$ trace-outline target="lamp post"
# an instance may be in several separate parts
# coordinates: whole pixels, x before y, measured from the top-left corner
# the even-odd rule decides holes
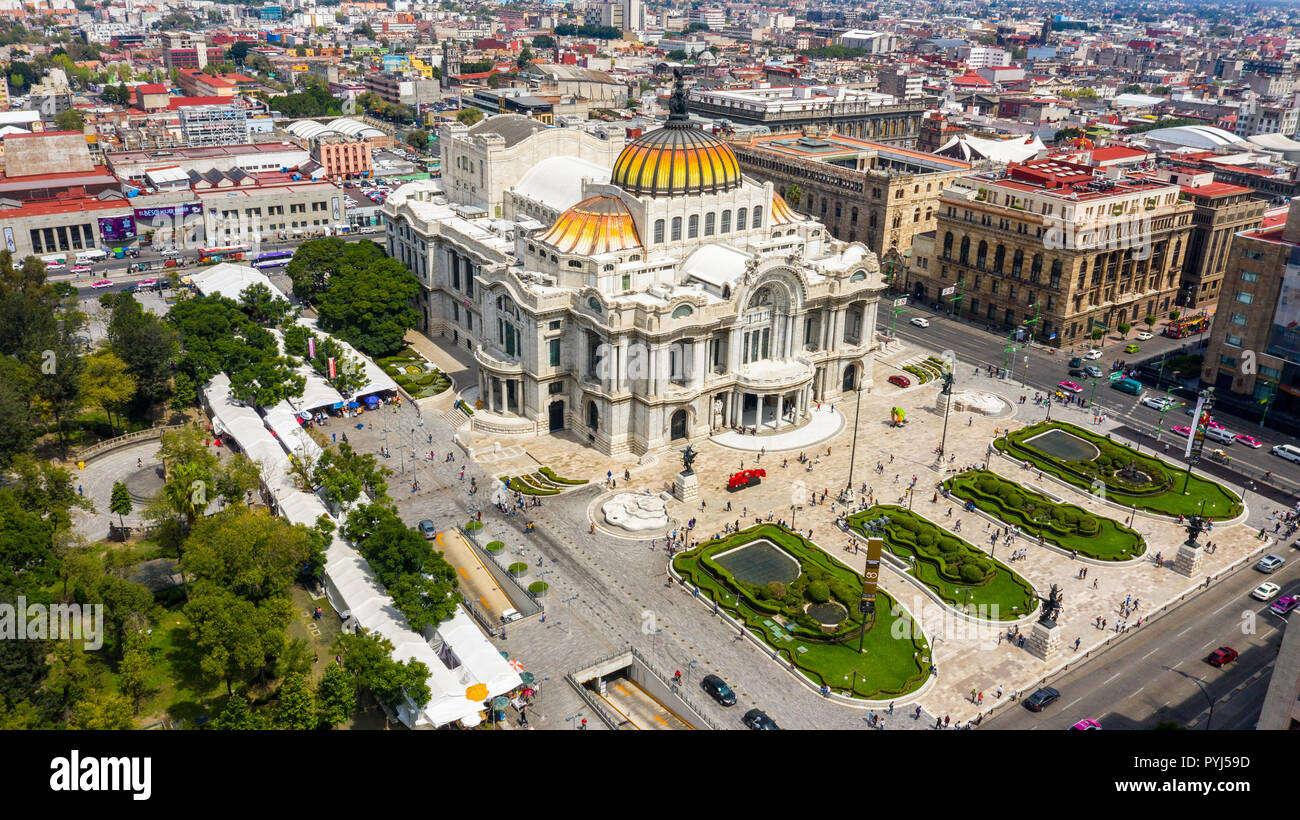
[[[855,416],[852,442],[851,449],[851,458],[846,491],[851,492],[853,484],[853,479],[854,467],[856,459],[856,446],[858,435],[859,418],[862,389],[862,379],[860,374],[857,379],[856,391]]]
[[[1264,427],[1266,418],[1277,391],[1277,387],[1276,383],[1270,383],[1271,389],[1268,395],[1262,403],[1264,404],[1264,409],[1261,415],[1261,418],[1258,424],[1260,428]]]
[[[561,602],[566,604],[566,624],[568,635],[572,636],[571,606],[571,602],[579,597],[578,593],[574,593],[573,595],[562,600]]]

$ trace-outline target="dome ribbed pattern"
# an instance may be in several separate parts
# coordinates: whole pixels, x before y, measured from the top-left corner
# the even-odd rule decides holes
[[[595,196],[579,202],[560,215],[553,225],[534,239],[550,246],[563,253],[589,256],[603,253],[620,251],[640,247],[641,243],[632,216],[621,200],[613,196]]]
[[[686,122],[670,121],[665,127],[648,133],[626,146],[614,164],[611,181],[633,195],[668,196],[728,191],[740,186],[741,178],[738,161],[732,149],[723,142]]]

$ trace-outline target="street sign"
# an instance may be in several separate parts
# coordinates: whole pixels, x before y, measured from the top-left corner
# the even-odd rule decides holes
[[[941,290],[941,296],[948,296],[954,294],[956,290],[955,286],[951,286]]]
[[[908,300],[907,297],[900,297],[902,298],[894,299],[893,306],[897,308],[902,307],[906,305]]]
[[[1108,376],[1108,381],[1115,382],[1121,380],[1124,376],[1123,371],[1115,371]]]

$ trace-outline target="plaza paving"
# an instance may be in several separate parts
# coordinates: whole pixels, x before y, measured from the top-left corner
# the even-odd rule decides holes
[[[606,491],[605,473],[612,472],[620,490],[668,491],[681,465],[676,451],[649,458],[601,456],[568,433],[536,438],[472,435],[470,445],[489,453],[495,440],[504,450],[485,466],[466,460],[445,412],[454,396],[446,395],[331,423],[325,433],[346,431],[355,447],[371,453],[389,445],[390,489],[406,522],[431,518],[442,531],[481,511],[486,533],[536,568],[550,585],[546,615],[517,622],[493,640],[536,675],[542,694],[529,716],[533,728],[574,729],[580,712],[593,730],[603,728],[563,675],[633,644],[664,676],[681,668],[692,682],[711,672],[724,676],[737,692],[738,704],[728,709],[712,704],[696,686],[685,689],[693,705],[719,726],[739,729],[744,710],[761,707],[785,728],[865,728],[866,706],[849,706],[821,696],[667,576],[668,555],[660,542],[591,535],[588,509]],[[849,537],[835,527],[837,493],[848,483],[871,490],[878,503],[908,503],[906,487],[917,476],[913,510],[946,528],[963,519],[962,536],[986,550],[985,521],[931,500],[941,473],[934,468],[944,418],[933,410],[937,384],[899,390],[883,382],[895,369],[886,362],[877,367],[875,393],[863,394],[856,457],[850,464],[852,410],[841,430],[825,442],[784,451],[740,452],[705,439],[695,440],[701,499],[688,505],[673,500],[667,509],[679,525],[694,517],[696,539],[770,514],[789,521],[842,561],[861,569],[865,558],[844,549]],[[1092,626],[1099,615],[1114,624],[1119,604],[1130,594],[1142,602],[1131,623],[1236,561],[1274,545],[1254,536],[1275,505],[1248,494],[1249,523],[1218,527],[1208,536],[1220,549],[1206,557],[1202,577],[1189,579],[1149,561],[1119,566],[1090,563],[1087,581],[1076,580],[1084,562],[1021,539],[1012,548],[1027,550],[1027,558],[1011,565],[1044,595],[1054,582],[1066,592],[1060,623],[1066,649],[1058,663],[1071,658],[1076,636],[1082,652],[1114,635]],[[938,679],[913,699],[899,699],[887,728],[930,728],[938,715],[965,722],[981,711],[968,700],[971,690],[984,691],[987,711],[1000,685],[1005,695],[1032,685],[1050,666],[1006,642],[998,643],[999,628],[979,627],[952,615],[894,569],[885,570],[881,584],[916,618],[932,644]],[[495,475],[546,465],[565,477],[590,479],[591,483],[505,518],[488,500]],[[102,537],[107,529],[107,501],[112,482],[133,472],[156,451],[156,440],[94,459],[77,478],[100,510],[80,522],[88,537]],[[1016,406],[1012,419],[951,414],[947,442],[952,466],[982,464],[995,430],[1040,420],[1044,411],[1031,403]],[[995,456],[989,467],[1007,477],[1111,517],[1125,519],[1124,512],[1025,471]],[[1134,527],[1149,540],[1148,555],[1172,556],[1185,534],[1175,523],[1138,515]],[[415,347],[454,376],[458,387],[476,383],[471,358],[421,341]],[[959,364],[957,389],[992,391],[1014,401],[1024,390],[1014,383],[967,375],[972,369]],[[733,494],[724,490],[730,473],[755,465],[768,469],[764,483]],[[1056,407],[1052,417],[1088,426],[1090,413]],[[890,426],[888,408],[898,405],[908,412],[905,427]],[[905,361],[921,352],[905,348],[891,352],[890,361]],[[924,707],[923,719],[912,720],[913,700]],[[522,528],[531,519],[539,532],[525,536]],[[995,554],[1004,560],[1011,548],[999,545]]]

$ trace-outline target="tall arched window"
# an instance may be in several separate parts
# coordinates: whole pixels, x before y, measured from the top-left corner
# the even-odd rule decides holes
[[[1023,251],[1018,249],[1014,252],[1011,270],[1011,276],[1014,278],[1020,278],[1023,266]]]
[[[961,241],[959,255],[959,262],[964,265],[969,265],[969,257],[970,241],[969,237],[964,236]]]
[[[1062,275],[1062,262],[1059,258],[1052,261],[1049,283],[1049,287],[1055,289],[1059,289]]]
[[[665,220],[659,219],[654,222],[654,243],[661,243],[664,241],[665,225]]]
[[[720,234],[726,234],[731,232],[731,220],[732,214],[731,210],[728,209],[721,212],[720,229]]]
[[[697,214],[693,214],[688,217],[688,225],[687,238],[696,238],[699,234],[699,218]]]
[[[754,228],[763,228],[763,209],[760,205],[753,208],[753,221],[752,223]]]
[[[944,237],[943,246],[943,258],[947,259],[951,259],[953,242],[953,236],[951,232],[946,232]]]
[[[679,241],[682,237],[682,221],[681,217],[673,217],[671,223],[671,241]]]
[[[995,249],[993,265],[993,270],[998,273],[1002,273],[1005,260],[1005,247],[1000,243]]]
[[[1031,262],[1030,281],[1034,284],[1039,284],[1041,277],[1041,273],[1043,262],[1043,258],[1042,254],[1035,254]]]
[[[736,217],[736,231],[745,231],[747,228],[747,217],[748,209],[743,207],[738,209]]]
[[[982,239],[977,247],[976,267],[983,269],[986,263],[988,247],[988,243]]]
[[[705,221],[704,236],[711,236],[715,234],[716,220],[716,214],[712,212],[705,215]]]

